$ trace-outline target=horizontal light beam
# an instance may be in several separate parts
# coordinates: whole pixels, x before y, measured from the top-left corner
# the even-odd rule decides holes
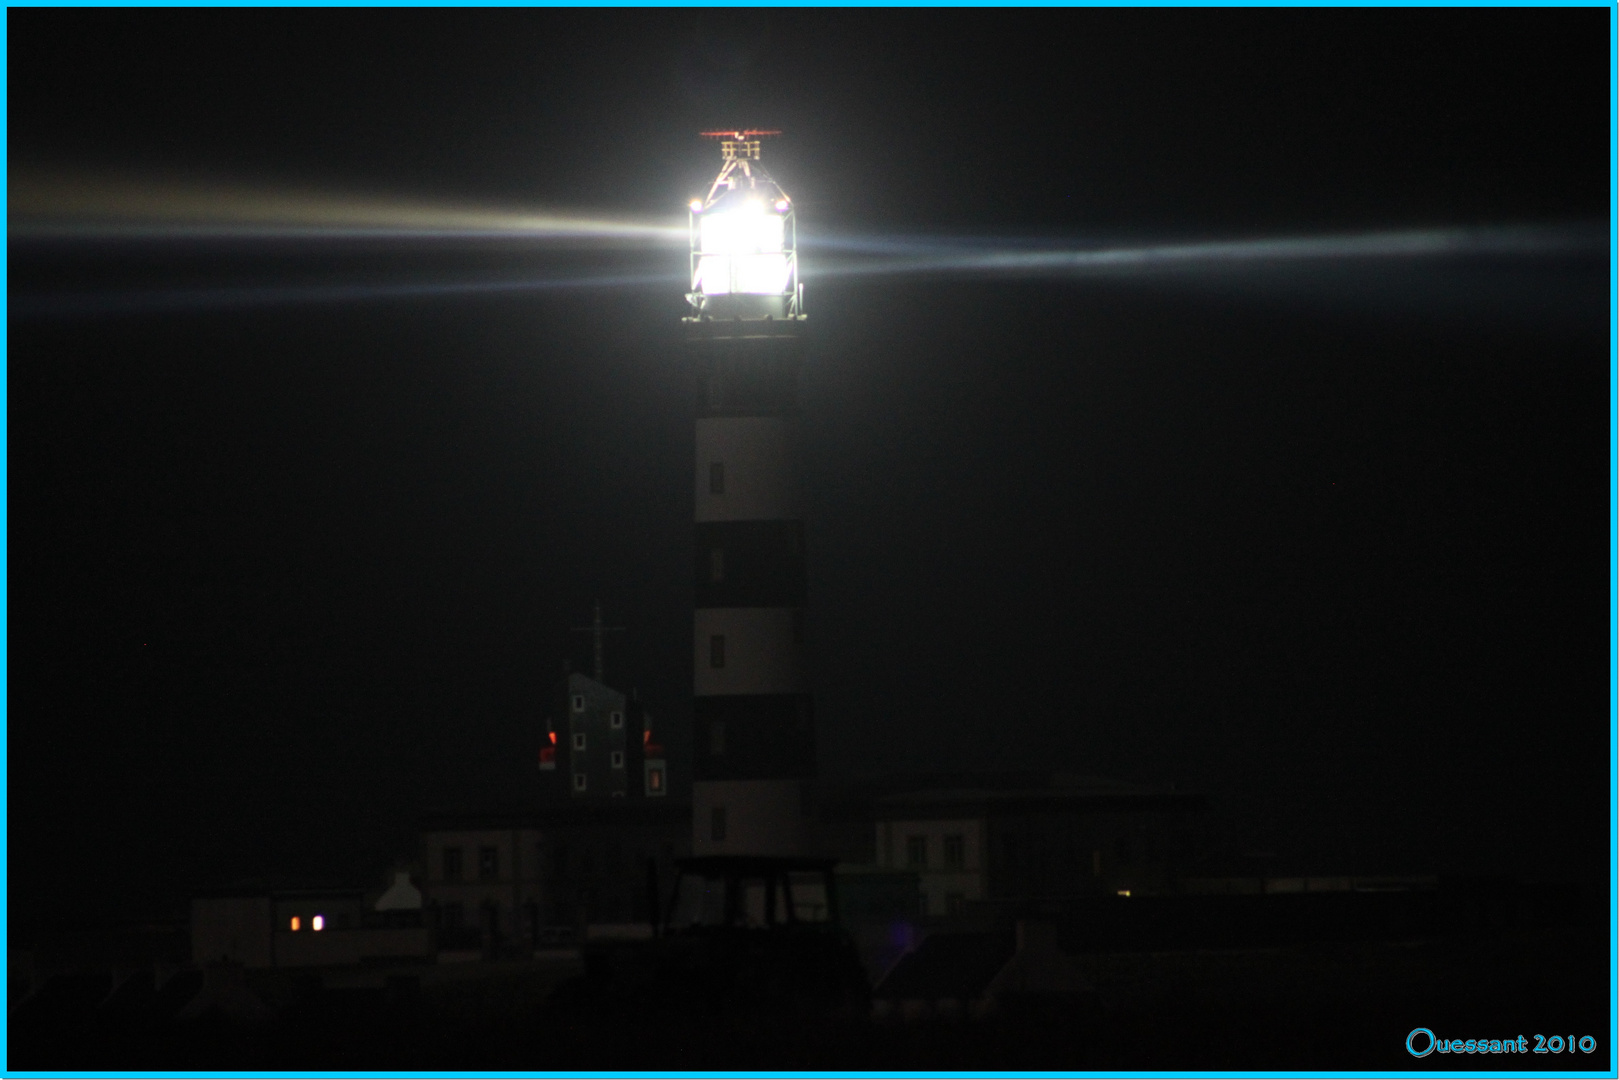
[[[8,193],[8,232],[14,240],[434,239],[482,239],[493,238],[614,241],[673,245],[686,243],[688,231],[677,222],[590,213],[483,207],[396,198],[349,196],[320,192],[162,181],[26,173],[11,177]]]
[[[1601,227],[1580,225],[1430,229],[1190,243],[1067,249],[998,247],[989,242],[964,242],[957,245],[925,238],[804,240],[807,278],[899,275],[924,273],[994,275],[1060,276],[1074,274],[1126,274],[1311,262],[1475,256],[1542,257],[1606,251],[1607,235]],[[818,249],[869,252],[871,258],[817,260],[813,255]]]

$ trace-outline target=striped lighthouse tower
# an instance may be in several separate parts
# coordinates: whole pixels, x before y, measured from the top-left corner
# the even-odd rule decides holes
[[[813,711],[804,662],[805,546],[799,471],[799,409],[797,387],[803,324],[792,202],[759,165],[761,131],[704,133],[721,140],[723,167],[706,198],[692,203],[691,312],[685,320],[686,348],[696,377],[694,691],[694,853],[702,854],[794,855],[813,847],[805,787],[815,772]]]

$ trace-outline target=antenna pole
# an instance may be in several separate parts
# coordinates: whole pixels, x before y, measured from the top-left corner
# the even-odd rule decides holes
[[[601,605],[599,599],[594,602],[592,624],[588,627],[573,627],[574,632],[586,632],[592,634],[594,669],[594,679],[599,683],[604,683],[604,646],[605,634],[609,632],[622,631],[623,627],[604,625]]]

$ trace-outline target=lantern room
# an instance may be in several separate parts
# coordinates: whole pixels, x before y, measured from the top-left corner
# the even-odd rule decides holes
[[[760,138],[778,133],[748,130],[733,132],[704,132],[705,137],[720,139],[723,164],[706,197],[690,203],[690,321],[737,320],[802,320],[802,286],[798,279],[795,220],[792,200],[760,165]]]

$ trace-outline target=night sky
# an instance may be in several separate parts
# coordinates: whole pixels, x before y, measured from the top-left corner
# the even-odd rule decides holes
[[[764,161],[797,203],[813,341],[804,373],[810,609],[822,774],[1056,767],[1208,792],[1212,837],[1328,871],[1588,874],[1606,866],[1609,747],[1606,559],[1609,359],[1606,253],[1352,260],[1076,276],[832,273],[839,261],[899,239],[1079,247],[1493,226],[1608,228],[1608,11],[567,12],[10,10],[9,166],[19,176],[105,176],[657,219],[678,228],[720,163],[706,127],[781,128]],[[608,679],[639,690],[681,763],[690,703],[692,404],[678,345],[685,253],[671,246],[551,244],[501,238],[41,241],[12,238],[9,255],[9,887],[13,916],[157,909],[198,884],[266,873],[364,879],[410,848],[423,811],[516,802],[531,793],[544,698],[568,659],[589,667],[582,625],[598,596],[613,624]],[[667,275],[673,283],[433,292],[443,282]],[[265,287],[320,286],[312,299],[264,297]],[[422,291],[345,296],[344,288],[392,283]]]

